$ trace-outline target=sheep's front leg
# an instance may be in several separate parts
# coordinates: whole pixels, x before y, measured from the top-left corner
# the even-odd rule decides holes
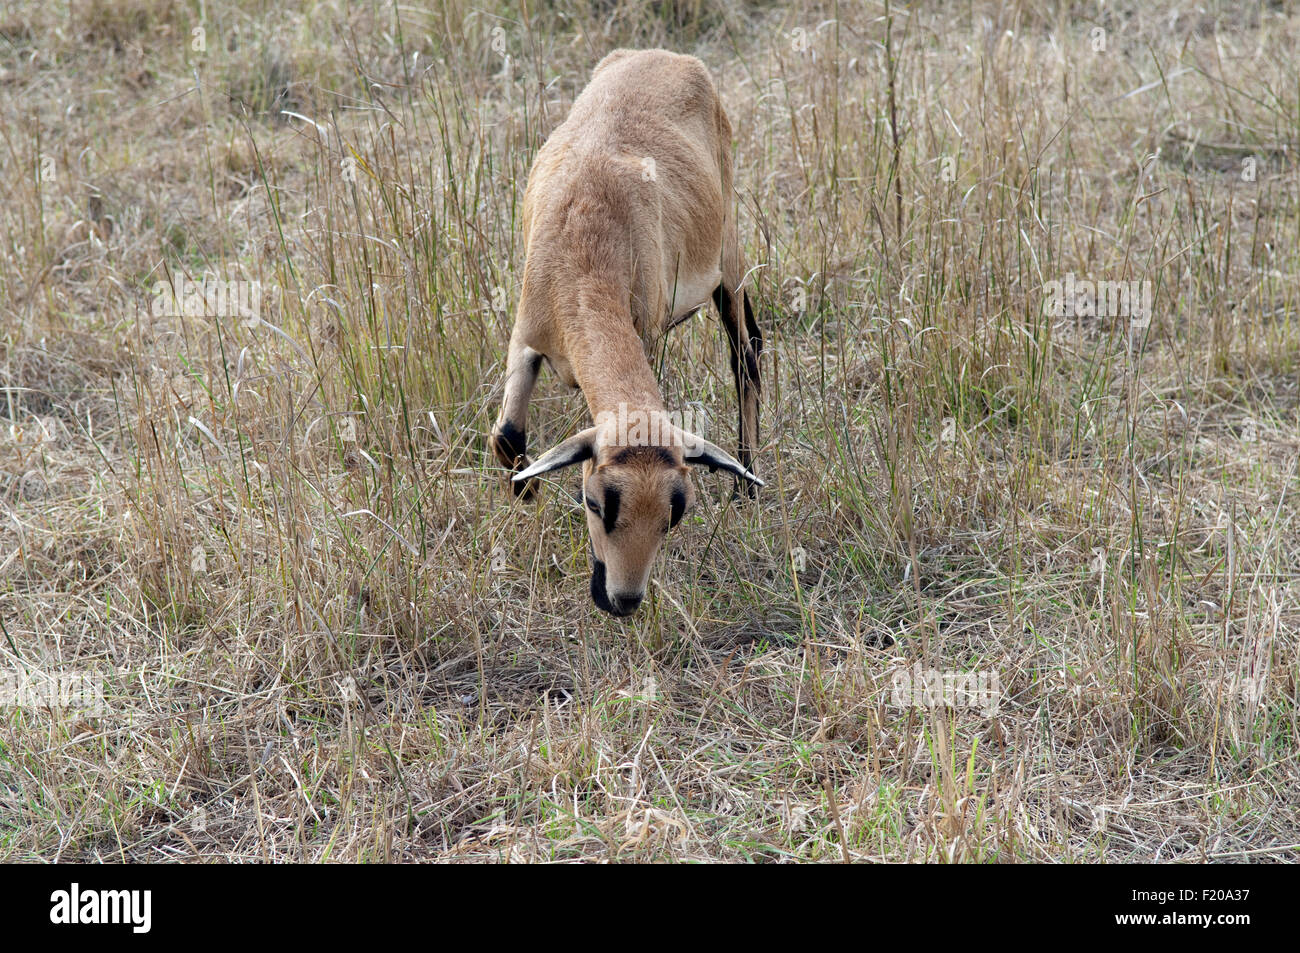
[[[489,438],[489,443],[496,458],[509,471],[510,477],[532,464],[527,455],[527,410],[540,370],[542,354],[512,338],[507,360],[506,377],[502,406]],[[526,500],[532,499],[536,492],[537,480],[529,480],[522,483],[511,482],[512,491]]]

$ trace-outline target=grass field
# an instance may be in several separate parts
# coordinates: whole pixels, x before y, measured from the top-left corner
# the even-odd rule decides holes
[[[0,5],[0,756],[0,859],[55,861],[1295,861],[1300,855],[1297,686],[1300,633],[1300,6],[1294,3],[927,3],[614,0],[271,3],[267,0],[19,0]],[[607,51],[664,45],[710,65],[734,127],[740,231],[766,342],[759,502],[733,500],[731,479],[697,473],[698,504],[670,538],[644,607],[626,623],[597,612],[589,599],[586,529],[564,470],[532,505],[514,501],[487,446],[521,274],[520,204],[531,158]],[[652,355],[669,408],[706,414],[710,439],[734,451],[735,397],[717,318],[702,312]],[[587,426],[584,401],[544,371],[531,417],[534,450]],[[247,311],[181,295],[189,281],[253,296]],[[1082,282],[1123,282],[1135,295],[1086,303]],[[921,692],[970,675],[986,692]]]

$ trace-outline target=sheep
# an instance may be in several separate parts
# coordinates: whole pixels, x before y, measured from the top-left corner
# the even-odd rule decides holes
[[[752,470],[757,445],[762,337],[742,281],[746,272],[738,242],[732,187],[731,127],[707,68],[696,58],[660,50],[616,50],[602,59],[568,116],[540,148],[528,176],[522,218],[526,257],[521,295],[509,344],[503,402],[488,440],[496,459],[512,473],[513,492],[531,500],[538,476],[581,462],[592,558],[591,595],[597,607],[615,616],[629,616],[641,603],[660,544],[694,502],[688,464],[733,473],[751,495],[764,483]],[[667,332],[713,298],[729,347],[739,407],[737,458],[679,425],[667,411],[645,353]],[[595,424],[553,447],[534,462],[527,456],[526,413],[543,359],[569,386],[581,389]]]

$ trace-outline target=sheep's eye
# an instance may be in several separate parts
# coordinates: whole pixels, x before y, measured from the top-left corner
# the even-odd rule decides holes
[[[585,500],[587,508],[595,515],[600,516],[600,507],[591,497],[587,496]]]
[[[670,505],[671,509],[669,528],[676,526],[684,514],[686,503],[685,493],[679,489],[675,489],[671,497]]]

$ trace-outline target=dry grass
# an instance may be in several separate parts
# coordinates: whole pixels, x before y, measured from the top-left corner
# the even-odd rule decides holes
[[[1300,853],[1296,683],[1300,617],[1300,169],[1299,14],[1294,4],[895,4],[715,0],[394,4],[19,0],[0,24],[0,650],[11,674],[80,673],[103,685],[105,711],[10,704],[0,726],[0,858],[11,860],[704,860],[1113,861],[1295,860]],[[717,75],[735,128],[742,229],[769,343],[760,506],[732,503],[729,484],[701,475],[699,507],[674,535],[644,610],[620,624],[589,605],[584,527],[558,482],[535,507],[513,503],[485,448],[520,271],[519,203],[530,157],[602,54],[619,45],[663,45],[702,56]],[[729,447],[735,402],[717,322],[701,317],[673,334],[659,368],[670,407],[699,400]],[[1153,282],[1153,321],[1046,315],[1043,285],[1066,276]],[[262,318],[154,315],[154,282],[210,273],[262,283]],[[890,680],[912,668],[998,674],[1000,709],[897,706]],[[573,432],[584,405],[545,374],[534,411],[536,447]]]

